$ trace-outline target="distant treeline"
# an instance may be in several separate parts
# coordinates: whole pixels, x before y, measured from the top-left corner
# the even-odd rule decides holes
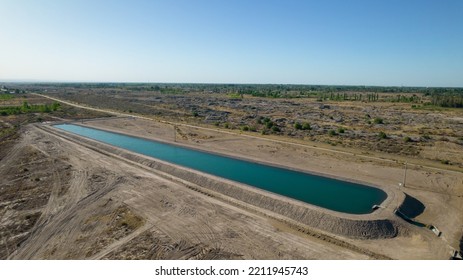
[[[116,89],[124,91],[147,91],[158,92],[164,94],[182,94],[192,92],[215,93],[224,93],[235,98],[240,98],[246,95],[268,98],[315,98],[320,101],[330,100],[341,101],[351,101],[374,102],[378,101],[387,102],[401,102],[430,104],[435,106],[461,108],[462,107],[463,88],[447,87],[395,87],[373,86],[346,86],[312,85],[274,84],[218,84],[164,83],[48,83],[40,83],[36,84],[26,84],[27,88],[39,92],[54,88],[99,89]],[[379,93],[389,93],[389,95],[380,96]]]
[[[463,108],[463,95],[461,94],[434,94],[432,95],[431,96],[431,101],[432,105],[443,107],[458,108]]]
[[[306,85],[284,84],[217,84],[173,83],[37,83],[35,84],[26,84],[30,86],[35,86],[39,88],[50,87],[55,87],[60,88],[64,87],[79,88],[117,88],[135,90],[148,90],[172,92],[178,93],[180,89],[182,92],[195,91],[226,92],[226,93],[237,92],[242,92],[246,94],[257,95],[274,95],[278,93],[283,94],[286,92],[298,92],[304,96],[312,92],[321,93],[353,92],[364,93],[420,93],[428,95],[437,94],[463,94],[463,88],[447,87],[408,87],[364,86],[343,86],[321,85]]]

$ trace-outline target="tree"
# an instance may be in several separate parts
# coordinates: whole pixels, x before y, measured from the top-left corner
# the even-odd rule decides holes
[[[52,104],[52,110],[55,111],[59,108],[60,108],[61,105],[59,104],[61,103],[55,102]]]
[[[30,109],[31,108],[29,104],[27,103],[29,102],[24,101],[22,107],[23,110],[26,111]]]

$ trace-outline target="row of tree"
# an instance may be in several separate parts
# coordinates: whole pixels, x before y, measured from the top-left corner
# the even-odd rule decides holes
[[[443,107],[459,108],[463,108],[463,95],[459,95],[441,94],[433,94],[431,97],[431,101],[432,105]]]

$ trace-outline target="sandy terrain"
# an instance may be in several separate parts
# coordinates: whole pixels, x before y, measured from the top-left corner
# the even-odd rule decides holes
[[[27,147],[39,153],[57,160],[52,163],[47,164],[50,172],[61,166],[66,167],[71,176],[61,177],[62,172],[53,173],[55,183],[49,191],[48,202],[35,210],[41,212],[41,216],[33,228],[27,230],[28,238],[13,249],[9,249],[11,259],[60,259],[111,258],[212,259],[219,258],[274,259],[363,259],[367,256],[297,232],[276,221],[210,198],[144,170],[92,151],[74,143],[57,138],[31,126],[23,135],[16,151],[23,151]],[[0,167],[2,172],[10,166],[17,166],[24,158],[17,154],[3,160]],[[20,211],[11,206],[2,217],[6,217]],[[2,188],[10,188],[14,185],[2,180]],[[60,193],[60,185],[68,185],[64,193]],[[9,219],[2,219],[3,224]]]
[[[406,187],[398,190],[397,185],[403,180],[404,166],[394,161],[330,150],[323,147],[313,147],[213,129],[205,129],[184,125],[173,125],[135,118],[116,118],[86,121],[85,125],[166,141],[171,141],[197,148],[358,182],[379,187],[394,195],[403,191],[424,205],[425,209],[416,213],[416,220],[437,226],[444,234],[439,238],[428,230],[408,224],[391,214],[399,199],[390,198],[386,203],[387,209],[380,209],[375,215],[389,218],[400,224],[399,234],[394,238],[367,240],[354,239],[304,227],[300,228],[283,222],[275,214],[263,209],[253,209],[209,193],[188,188],[177,180],[171,180],[153,170],[98,152],[37,127],[31,126],[24,130],[19,141],[0,162],[0,184],[3,198],[0,225],[3,238],[0,253],[13,259],[100,259],[104,258],[169,259],[235,259],[354,259],[377,258],[418,259],[448,259],[451,248],[459,248],[463,222],[463,177],[462,173],[409,164]]]
[[[29,127],[14,150],[0,162],[1,174],[14,174],[9,168],[19,166],[30,156],[29,151],[48,161],[40,182],[45,182],[48,177],[52,185],[43,191],[49,196],[34,209],[38,220],[32,228],[25,227],[20,235],[25,237],[14,247],[10,241],[18,237],[8,237],[10,258],[18,259],[145,258],[168,259],[213,259],[217,258],[274,259],[357,259],[380,257],[404,259],[448,259],[451,247],[458,248],[462,232],[462,174],[448,171],[410,167],[407,176],[407,185],[404,191],[417,199],[427,207],[415,219],[435,225],[444,233],[440,239],[431,232],[402,222],[401,234],[394,238],[370,240],[353,239],[342,236],[307,234],[276,219],[262,211],[253,211],[206,194],[195,191],[146,169],[91,150],[83,146],[48,133],[36,127]],[[363,158],[304,146],[284,144],[267,140],[182,126],[176,127],[175,141],[199,148],[318,173],[359,181],[386,189],[394,189],[403,178],[403,167],[392,162]],[[139,119],[120,118],[85,122],[86,125],[120,131],[149,138],[173,141],[173,126]],[[18,202],[13,200],[4,209],[2,227],[12,215],[24,215],[29,212],[15,206]],[[10,178],[2,177],[2,189],[15,187]],[[330,238],[335,238],[335,242],[327,242]]]
[[[371,105],[346,102],[321,105],[305,99],[289,100],[246,99],[239,102],[226,96],[157,96],[131,107],[137,99],[121,102],[127,96],[123,94],[118,99],[104,98],[105,106],[96,108],[39,95],[30,94],[22,97],[35,104],[60,101],[63,109],[47,114],[24,114],[3,117],[0,121],[0,211],[0,258],[21,259],[268,259],[388,259],[448,259],[453,248],[462,250],[463,216],[463,175],[461,171],[461,114],[454,110],[430,113],[425,110],[411,111],[408,104],[375,103]],[[167,142],[172,142],[193,148],[371,185],[385,190],[389,196],[380,209],[369,215],[348,215],[320,208],[262,191],[245,191],[249,187],[210,178],[195,171],[191,173],[151,163],[155,160],[57,131],[47,125],[25,125],[37,121],[75,120],[115,115],[122,117],[79,121],[80,124]],[[254,108],[265,115],[269,115],[286,132],[269,134],[227,129],[222,125],[200,123],[201,117],[189,116],[192,107],[201,116],[225,117],[219,112],[226,111],[230,125],[254,125],[256,114],[242,111]],[[299,117],[299,104],[311,109],[303,115],[316,127],[310,131],[294,130],[292,123],[284,125],[283,117]],[[392,213],[405,197],[407,202],[399,209],[417,221],[435,226],[443,232],[439,238],[427,229],[411,225]],[[339,121],[349,130],[346,134],[326,138],[326,130]],[[385,118],[385,124],[362,124],[365,113]],[[393,226],[388,234],[382,234],[382,227],[373,229],[376,221],[382,220]],[[377,141],[377,129],[385,129],[392,138]],[[404,181],[404,161],[408,161],[406,186],[398,189],[398,183]],[[171,108],[166,105],[146,106],[148,101],[178,104]],[[218,102],[226,107],[210,110],[209,102]],[[150,112],[164,107],[161,118]],[[401,137],[409,134],[413,141],[404,143]],[[7,101],[21,106],[23,100],[12,99]],[[276,108],[284,115],[277,119],[274,114]],[[148,111],[144,114],[134,110],[146,107]],[[232,189],[227,193],[221,190]]]
[[[385,189],[396,189],[399,183],[403,180],[404,170],[402,165],[392,162],[354,156],[349,156],[344,153],[332,152],[326,150],[280,143],[267,140],[182,126],[177,126],[175,139],[178,142],[208,150],[281,165],[296,169],[319,173],[331,176],[358,181]],[[412,227],[407,236],[401,236],[391,240],[387,239],[367,242],[352,241],[359,245],[366,245],[375,252],[389,252],[392,258],[446,258],[451,247],[458,248],[462,232],[463,217],[462,213],[463,177],[462,173],[415,166],[408,166],[406,187],[401,190],[418,199],[427,208],[415,218],[419,221],[437,226],[443,233],[443,239],[436,239],[434,235],[426,230]],[[86,125],[115,130],[154,139],[173,140],[174,136],[172,126],[138,119],[121,119],[117,121],[108,120],[87,122]],[[411,243],[405,254],[400,253],[404,243]]]

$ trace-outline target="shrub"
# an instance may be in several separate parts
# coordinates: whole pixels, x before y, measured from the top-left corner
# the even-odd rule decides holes
[[[380,133],[379,131],[378,137],[381,139],[387,139],[388,137],[386,133],[382,131]]]
[[[412,139],[410,137],[406,136],[407,137],[403,137],[405,138],[403,139],[405,143],[412,142]]]
[[[302,129],[305,130],[311,130],[311,127],[309,123],[305,122],[302,126]]]
[[[384,122],[382,118],[376,117],[375,117],[373,121],[374,124],[383,124]]]
[[[302,128],[302,124],[301,124],[297,122],[294,124],[294,128],[298,130],[301,130]]]
[[[345,133],[345,129],[341,127],[340,128],[339,127],[337,131],[339,132],[337,133]]]
[[[337,134],[335,130],[330,130],[329,133],[330,136],[336,136]]]
[[[272,129],[272,131],[276,132],[280,132],[281,131],[279,127],[277,126],[273,126]]]

